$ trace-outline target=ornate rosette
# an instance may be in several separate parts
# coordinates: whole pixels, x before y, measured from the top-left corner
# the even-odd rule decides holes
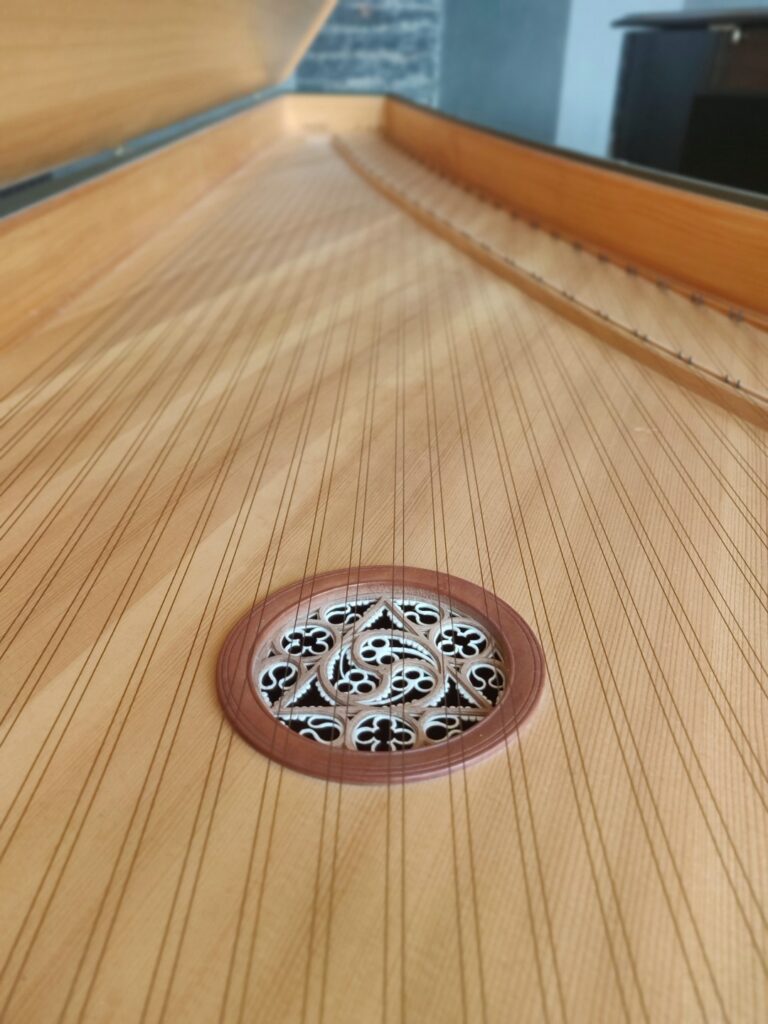
[[[255,747],[277,761],[313,775],[353,782],[380,782],[409,777],[424,777],[474,761],[505,741],[532,709],[543,683],[543,655],[534,635],[518,614],[494,596],[466,581],[425,570],[385,567],[326,574],[274,594],[243,619],[229,637],[220,657],[218,683],[223,707],[237,728]]]
[[[252,673],[260,699],[281,724],[316,742],[372,752],[413,749],[439,743],[478,724],[496,707],[506,680],[502,657],[489,631],[472,616],[437,600],[429,601],[409,593],[398,596],[355,596],[343,601],[334,600],[309,607],[301,620],[281,626],[255,655]]]

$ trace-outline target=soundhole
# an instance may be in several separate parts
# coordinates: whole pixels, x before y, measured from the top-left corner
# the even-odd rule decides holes
[[[381,782],[430,776],[475,761],[514,737],[537,700],[543,680],[543,656],[532,630],[508,605],[470,582],[425,570],[379,567],[327,574],[280,591],[252,611],[231,634],[219,660],[219,694],[228,717],[252,745],[275,760],[309,774],[350,782]]]
[[[260,699],[279,724],[314,742],[366,752],[396,752],[441,743],[479,724],[497,706],[506,682],[503,659],[491,631],[471,615],[440,599],[427,600],[415,594],[402,592],[396,596],[380,593],[310,604],[303,612],[297,607],[294,621],[280,627],[256,654],[251,672]]]

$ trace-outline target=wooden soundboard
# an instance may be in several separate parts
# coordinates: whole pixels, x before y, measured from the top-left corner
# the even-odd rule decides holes
[[[424,1022],[765,1020],[768,1010],[768,701],[767,214],[512,144],[390,99],[284,96],[0,223],[0,281],[3,285],[0,708],[0,1019],[10,1022],[201,1021]],[[216,693],[216,663],[229,632],[256,601],[319,572],[407,565],[451,575],[490,590],[522,616],[539,639],[547,667],[541,698],[523,726],[493,755],[435,778],[370,785],[305,776],[252,749],[224,715]]]

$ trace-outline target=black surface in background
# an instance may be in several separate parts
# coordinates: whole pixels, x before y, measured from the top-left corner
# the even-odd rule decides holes
[[[730,95],[700,95],[695,98],[682,152],[680,167],[681,173],[714,181],[727,186],[764,192],[768,192],[768,93],[754,96]]]
[[[705,28],[709,26],[740,26],[768,25],[768,9],[764,8],[745,7],[736,9],[724,7],[720,9],[695,10],[666,13],[653,12],[627,15],[612,22],[613,27],[654,28],[672,30],[699,28]]]

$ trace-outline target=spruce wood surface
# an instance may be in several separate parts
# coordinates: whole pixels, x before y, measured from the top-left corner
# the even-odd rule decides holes
[[[768,312],[768,211],[717,199],[689,189],[652,181],[555,151],[540,149],[437,115],[428,110],[389,98],[384,111],[384,130],[390,141],[444,173],[552,229],[648,276],[719,301],[724,308],[758,316],[765,328]]]
[[[2,348],[0,580],[0,1018],[4,1021],[597,1021],[764,1020],[768,1011],[766,916],[768,904],[768,612],[766,544],[768,485],[765,430],[579,329],[427,230],[367,183],[319,132],[273,142],[71,296],[41,322]],[[523,615],[542,641],[548,672],[543,698],[518,739],[490,760],[429,782],[374,787],[329,784],[282,769],[247,746],[226,722],[216,698],[214,666],[225,637],[255,599],[315,572],[388,562],[448,571],[496,592]],[[481,208],[378,143],[366,157],[476,231]],[[752,359],[755,382],[767,378],[765,347],[729,344],[734,325],[713,312],[705,344],[719,367]],[[669,344],[691,327],[670,296],[657,292],[654,327]],[[620,292],[624,316],[648,317],[646,299],[628,286]],[[552,273],[570,273],[572,253],[549,251]],[[511,222],[494,228],[497,244],[522,244]]]

